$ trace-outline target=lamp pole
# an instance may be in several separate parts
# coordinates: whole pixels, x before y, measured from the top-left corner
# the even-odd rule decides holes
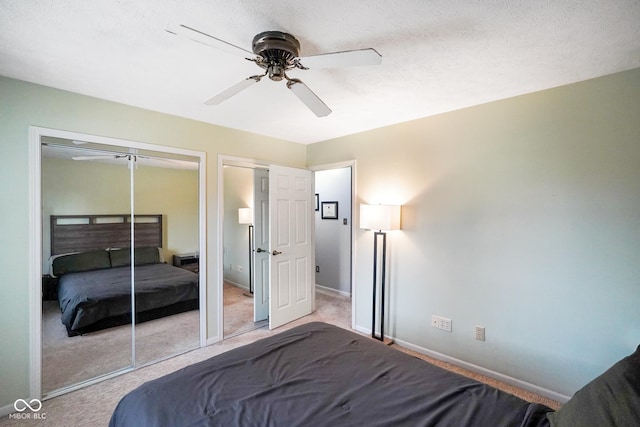
[[[387,231],[401,229],[401,205],[374,205],[360,204],[360,228],[374,231],[373,272],[373,281],[372,324],[371,337],[390,345],[393,341],[388,338],[385,342],[384,331],[385,327],[386,289],[386,247]],[[379,325],[380,335],[377,334],[376,322],[379,311]],[[380,293],[378,298],[378,284],[380,288]],[[380,239],[382,246],[380,254]]]
[[[254,227],[253,225],[249,225],[249,246],[248,244],[249,250],[249,292],[252,296],[253,294],[253,239],[253,235]]]
[[[386,270],[386,233],[381,231],[375,231],[374,236],[373,273],[373,295],[372,318],[372,337],[381,341],[384,341],[384,325],[385,303],[385,292]],[[376,335],[376,310],[377,297],[376,299],[378,279],[377,277],[378,267],[378,256],[379,238],[382,237],[382,251],[380,283],[380,301],[379,305],[380,317],[380,335]]]

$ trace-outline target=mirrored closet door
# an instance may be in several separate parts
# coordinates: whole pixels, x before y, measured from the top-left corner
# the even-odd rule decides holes
[[[153,221],[153,217],[143,218],[141,214],[161,213],[163,218],[162,237],[163,244],[160,253],[163,262],[159,264],[154,263],[154,253],[141,244],[136,244],[134,282],[136,300],[135,365],[140,366],[175,355],[190,349],[197,348],[199,344],[199,298],[198,275],[199,271],[198,206],[198,163],[188,158],[171,158],[163,153],[139,150],[136,158],[134,194],[133,198],[137,221],[136,226],[141,228]],[[144,238],[141,231],[135,238],[140,239]]]
[[[43,137],[41,150],[43,247],[42,356],[42,393],[45,397],[56,395],[118,372],[122,372],[199,347],[199,233],[198,178],[199,159],[74,140]]]
[[[126,167],[73,159],[92,155],[91,151],[56,144],[52,140],[42,147],[41,171],[42,183],[43,275],[42,328],[42,389],[44,394],[127,368],[132,366],[132,328],[130,324],[85,334],[86,329],[94,323],[91,318],[100,317],[89,305],[89,298],[97,298],[100,292],[99,275],[111,267],[110,254],[94,234],[97,227],[118,233],[117,239],[125,242],[130,241],[130,228],[125,225],[115,231],[117,217],[107,217],[107,213],[129,214],[131,210],[129,186],[130,174]],[[120,302],[123,313],[131,313],[131,271],[125,268],[121,275]]]

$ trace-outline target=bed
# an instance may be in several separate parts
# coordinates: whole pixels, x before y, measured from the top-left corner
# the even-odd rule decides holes
[[[544,405],[528,402],[487,385],[435,366],[376,341],[328,324],[316,322],[306,324],[219,355],[144,384],[123,397],[113,412],[109,427],[148,426],[450,426],[532,427],[553,426],[637,426],[640,419],[639,381],[640,377],[640,348],[580,391],[556,413]]]
[[[51,216],[51,275],[57,279],[57,297],[61,311],[61,319],[70,337],[132,322],[131,297],[132,269],[131,262],[130,236],[131,224],[129,215]],[[137,246],[134,250],[135,306],[135,322],[138,323],[198,308],[199,302],[199,277],[196,273],[164,263],[161,256],[162,232],[162,215],[141,215],[134,225]]]

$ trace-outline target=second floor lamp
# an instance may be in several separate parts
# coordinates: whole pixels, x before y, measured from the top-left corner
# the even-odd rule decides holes
[[[385,342],[384,334],[385,316],[386,254],[386,245],[387,231],[396,230],[400,230],[401,206],[397,205],[376,205],[360,204],[360,228],[374,231],[373,277],[372,332],[372,338]],[[376,315],[379,311],[379,321],[377,326]],[[380,291],[379,296],[377,291],[379,287]],[[377,328],[380,332],[378,336],[377,332]],[[392,343],[388,339],[387,344]]]

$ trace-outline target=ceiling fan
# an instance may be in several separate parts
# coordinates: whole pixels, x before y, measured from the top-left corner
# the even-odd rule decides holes
[[[257,34],[253,39],[251,52],[235,45],[185,25],[167,26],[166,31],[172,34],[183,36],[206,45],[231,53],[244,56],[248,60],[254,62],[264,70],[263,74],[254,75],[246,78],[206,101],[206,105],[217,105],[259,81],[266,76],[275,81],[286,80],[286,85],[317,117],[324,117],[331,113],[331,109],[312,91],[301,80],[287,76],[286,72],[293,69],[306,70],[312,68],[327,68],[362,65],[377,65],[381,63],[382,57],[375,49],[371,48],[334,52],[304,57],[299,57],[300,43],[293,35],[279,31],[267,31]]]

